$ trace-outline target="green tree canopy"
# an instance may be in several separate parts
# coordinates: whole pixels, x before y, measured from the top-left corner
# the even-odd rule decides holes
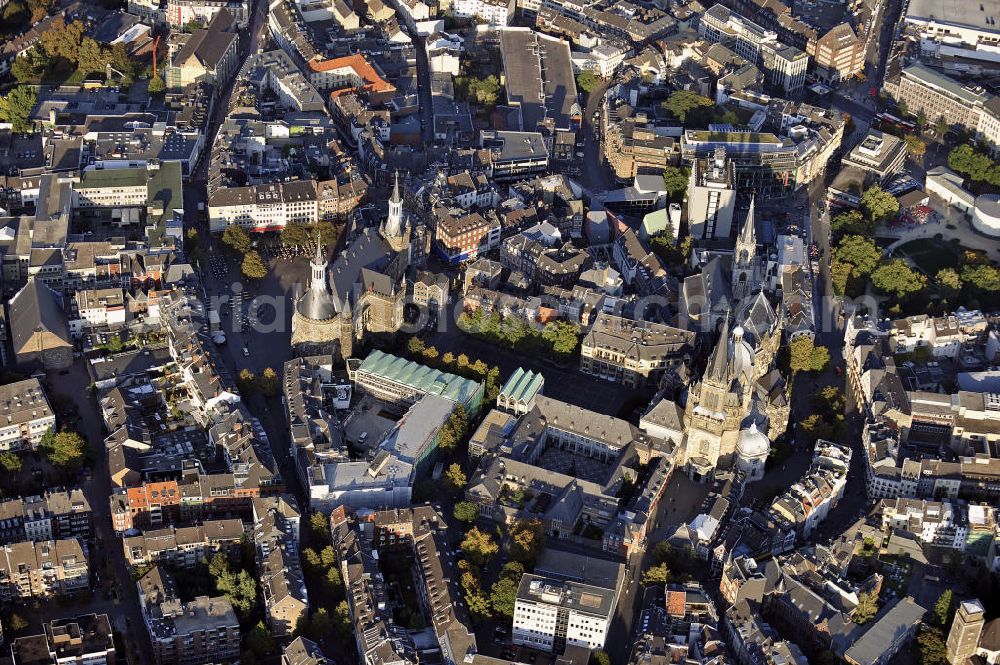
[[[462,550],[468,559],[475,565],[482,566],[499,551],[499,545],[490,537],[489,533],[480,530],[476,527],[472,527],[466,535],[461,545]]]
[[[665,562],[648,568],[643,574],[642,580],[642,584],[646,586],[661,584],[668,584],[671,578],[669,570]]]
[[[12,123],[12,130],[16,133],[26,133],[32,130],[30,115],[37,101],[37,92],[32,86],[16,86],[0,97],[0,120]]]
[[[860,211],[854,210],[850,210],[838,214],[831,219],[830,225],[831,235],[835,237],[840,237],[846,235],[851,235],[870,236],[874,230],[874,225],[864,217]]]
[[[453,463],[445,470],[445,481],[452,492],[457,492],[464,488],[467,482],[467,478],[461,467],[458,463]]]
[[[927,145],[923,140],[913,135],[906,135],[904,139],[908,152],[912,157],[917,158],[924,156]]]
[[[86,445],[84,440],[78,433],[70,431],[64,431],[47,436],[51,431],[40,442],[40,448],[50,463],[57,467],[68,470],[75,470],[81,467],[84,460]]]
[[[507,617],[513,616],[518,587],[518,582],[506,577],[500,577],[492,586],[490,594],[490,603],[494,612],[499,615]]]
[[[20,471],[22,467],[22,462],[19,456],[15,453],[11,451],[5,451],[0,454],[0,468],[9,473],[15,473]]]
[[[600,78],[591,70],[583,70],[576,76],[576,82],[578,90],[588,94],[597,88],[600,84]]]
[[[690,170],[685,167],[675,166],[667,166],[664,170],[663,174],[664,182],[664,187],[671,201],[679,202],[683,200],[687,190],[690,174]]]
[[[255,250],[249,250],[244,256],[241,265],[241,271],[243,275],[249,279],[260,279],[265,278],[268,272],[268,268],[259,253]]]
[[[951,589],[946,589],[939,597],[935,604],[933,612],[933,620],[936,625],[942,629],[942,631],[946,630],[950,621],[953,601],[953,593]]]
[[[917,646],[917,660],[920,665],[946,665],[948,662],[946,644],[943,632],[939,628],[928,626],[922,626],[919,631],[916,638]]]
[[[882,255],[872,239],[858,235],[846,235],[840,242],[834,251],[834,260],[851,265],[851,276],[858,278],[865,278],[873,272],[880,262]]]
[[[877,223],[885,221],[894,216],[899,212],[899,203],[895,196],[884,190],[879,185],[875,185],[865,190],[861,197],[861,209],[867,219],[873,222]]]
[[[249,250],[251,245],[250,237],[244,228],[235,224],[231,224],[223,231],[222,238],[222,242],[238,253],[243,254]]]
[[[879,609],[877,593],[872,592],[859,593],[859,602],[851,614],[851,618],[854,623],[861,624],[869,623],[877,614]]]
[[[259,382],[261,391],[266,397],[276,397],[280,392],[281,383],[275,370],[271,367],[266,367],[263,371]]]
[[[162,94],[166,88],[164,80],[159,74],[151,78],[150,77],[147,87],[147,92],[151,95]]]
[[[670,94],[667,100],[662,103],[662,107],[683,123],[686,123],[688,114],[701,109],[705,110],[710,109],[714,106],[714,102],[710,99],[693,91],[687,90],[678,90]]]
[[[810,372],[824,371],[830,360],[830,355],[827,347],[820,345],[816,345],[813,339],[807,336],[801,336],[792,340],[789,345],[790,351],[790,367],[794,374],[801,371]]]
[[[515,522],[510,529],[510,535],[511,539],[509,553],[511,560],[532,566],[544,547],[544,529],[542,523],[536,519],[523,519]]]
[[[454,517],[461,522],[470,523],[476,520],[479,514],[479,509],[474,503],[463,501],[456,503],[453,510]]]
[[[893,295],[898,298],[902,298],[925,289],[926,278],[922,275],[909,267],[906,262],[901,259],[893,259],[877,268],[871,275],[872,284],[880,291]]]

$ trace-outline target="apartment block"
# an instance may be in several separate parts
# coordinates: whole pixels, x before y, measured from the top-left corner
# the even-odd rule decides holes
[[[5,602],[35,598],[43,599],[82,591],[90,586],[88,562],[79,541],[74,539],[38,542],[25,541],[6,545],[0,550],[0,601]]]
[[[159,566],[154,566],[137,581],[140,608],[153,649],[156,665],[199,665],[203,663],[236,663],[240,656],[240,632],[239,623],[231,603],[226,596],[213,597],[199,596],[188,602],[181,601],[175,580]]]
[[[922,112],[930,122],[934,123],[942,119],[949,125],[957,125],[975,132],[978,128],[984,106],[989,99],[989,95],[980,87],[972,85],[965,85],[920,63],[909,66],[902,70],[898,84],[887,83],[886,88],[899,103],[905,104],[908,113],[916,115]]]
[[[0,386],[0,451],[34,449],[47,431],[55,429],[55,417],[44,390],[36,377]]]
[[[20,665],[40,665],[44,664],[59,665],[116,665],[116,653],[110,621],[106,614],[91,614],[70,618],[57,619],[43,624],[44,634],[22,637],[15,640],[11,649],[14,662]]]

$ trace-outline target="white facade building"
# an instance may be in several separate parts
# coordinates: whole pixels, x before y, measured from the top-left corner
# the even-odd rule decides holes
[[[525,573],[521,579],[514,608],[512,639],[513,644],[561,654],[567,646],[572,645],[594,650],[603,648],[617,602],[617,593],[613,590],[570,581],[564,581]]]

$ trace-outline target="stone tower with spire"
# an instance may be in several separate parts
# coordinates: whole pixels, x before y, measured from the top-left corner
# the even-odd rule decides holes
[[[327,277],[327,264],[324,254],[318,229],[316,239],[316,250],[310,262],[310,282],[308,287],[296,301],[292,322],[292,346],[302,353],[327,353],[339,336],[339,327],[336,320],[337,315],[334,304],[332,292],[329,287]]]
[[[403,198],[400,190],[399,175],[398,170],[395,175],[393,190],[389,200],[387,216],[380,228],[380,233],[395,253],[404,252],[409,253],[410,235],[409,221],[405,211]]]
[[[758,290],[762,279],[762,263],[758,254],[755,227],[755,205],[752,198],[747,215],[736,242],[732,267],[732,286],[731,290],[734,301],[738,303]]]

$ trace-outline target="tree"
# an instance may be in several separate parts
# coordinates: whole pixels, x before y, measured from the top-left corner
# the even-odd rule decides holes
[[[939,628],[927,626],[922,626],[919,631],[916,638],[917,646],[918,663],[921,665],[947,665],[948,661],[946,645],[943,632]]]
[[[872,284],[880,291],[893,295],[898,298],[903,298],[911,294],[921,291],[926,285],[926,278],[909,267],[906,262],[901,259],[893,259],[877,268],[871,275]]]
[[[426,347],[422,353],[424,359],[428,361],[433,361],[439,357],[439,353],[435,346],[429,346],[431,347]]]
[[[511,541],[509,555],[512,560],[532,566],[544,547],[544,531],[542,523],[536,519],[519,520],[512,525],[510,529]]]
[[[460,404],[456,404],[455,408],[448,420],[443,427],[439,435],[439,449],[444,453],[450,453],[457,447],[458,443],[464,440],[469,426],[468,416],[464,406]]]
[[[30,49],[24,54],[16,58],[11,66],[11,73],[18,82],[24,82],[40,78],[47,69],[50,63],[50,59],[43,49],[38,44]]]
[[[15,473],[20,471],[22,467],[22,462],[20,458],[16,453],[9,451],[0,452],[0,466],[3,470],[11,473]]]
[[[658,565],[652,566],[643,573],[642,584],[646,586],[669,583],[670,579],[670,572],[666,564],[663,563]]]
[[[243,227],[233,224],[227,226],[222,235],[222,242],[238,253],[243,254],[249,250],[251,245],[251,241],[246,231]]]
[[[664,170],[663,174],[664,182],[664,187],[671,201],[682,202],[688,186],[690,174],[690,170],[684,167],[672,166],[667,166]]]
[[[457,492],[464,488],[467,481],[467,478],[461,467],[458,463],[452,463],[445,472],[445,479],[448,486],[453,492]]]
[[[922,158],[926,152],[926,143],[919,138],[913,135],[906,135],[904,139],[908,152],[913,158]]]
[[[810,400],[813,407],[816,412],[822,414],[838,414],[842,416],[847,401],[839,388],[831,385],[823,387],[819,392],[812,395]]]
[[[834,251],[834,260],[852,265],[851,276],[858,278],[865,278],[873,272],[881,259],[881,253],[872,239],[857,235],[849,235],[844,237]]]
[[[951,268],[942,268],[936,275],[936,280],[938,287],[944,294],[949,296],[957,294],[961,290],[962,283],[958,272]]]
[[[344,600],[339,603],[335,608],[334,617],[332,623],[332,629],[343,638],[347,638],[353,635],[353,628],[351,623],[350,610],[348,603]]]
[[[325,515],[317,511],[311,514],[309,520],[309,527],[312,540],[323,544],[331,542],[331,537],[329,521]]]
[[[509,561],[503,565],[500,574],[502,576],[508,578],[516,582],[520,580],[525,571],[524,565],[516,561]]]
[[[837,438],[835,425],[826,420],[819,414],[812,414],[804,418],[800,423],[803,431],[810,443],[815,443],[818,439],[829,440]]]
[[[30,19],[32,24],[36,24],[46,17],[52,7],[52,2],[49,0],[28,0],[27,6],[31,13]]]
[[[864,624],[872,620],[877,614],[879,609],[878,604],[878,598],[876,593],[873,591],[859,594],[859,601],[851,615],[852,621],[857,624]]]
[[[831,219],[830,228],[832,237],[840,237],[846,235],[853,235],[870,236],[874,230],[874,225],[864,218],[861,212],[856,210],[850,210],[838,214]]]
[[[490,75],[481,79],[473,77],[455,77],[454,86],[456,98],[465,101],[476,103],[482,106],[489,107],[495,106],[499,99],[500,89],[499,81],[496,76]]]
[[[312,225],[309,231],[310,237],[315,237],[318,233],[320,244],[325,247],[335,243],[338,237],[338,231],[331,221],[320,221]]]
[[[237,378],[237,387],[240,393],[246,396],[253,394],[258,389],[257,379],[256,375],[248,368],[244,368],[240,372]]]
[[[110,60],[110,53],[105,50],[97,41],[90,37],[84,37],[81,42],[78,54],[78,70],[85,75],[97,72],[104,73]]]
[[[244,619],[250,615],[256,603],[256,580],[245,570],[241,570],[236,574],[226,570],[216,581],[216,588],[229,599],[238,615]]]
[[[518,582],[506,577],[501,577],[493,584],[490,594],[490,603],[492,608],[497,614],[507,617],[513,617],[514,609],[518,587]]]
[[[112,46],[109,56],[109,60],[112,67],[123,75],[127,82],[131,82],[135,77],[135,63],[130,55],[127,47],[122,41]]]
[[[24,133],[32,131],[32,125],[30,121],[30,115],[37,101],[37,92],[32,86],[16,86],[0,97],[0,120],[10,122],[15,133]]]
[[[806,336],[794,338],[789,345],[790,351],[790,367],[793,374],[801,371],[810,372],[822,372],[830,362],[830,355],[827,347],[820,345],[816,345],[813,339]]]
[[[688,90],[678,90],[670,94],[667,100],[662,103],[662,107],[683,123],[686,122],[688,114],[699,109],[708,109],[714,106],[714,102],[710,99],[695,92]]]
[[[477,527],[472,527],[467,534],[461,545],[463,551],[471,562],[479,566],[485,565],[499,550],[499,545],[493,541],[488,532],[480,531]]]
[[[47,460],[55,466],[67,470],[74,471],[82,465],[85,452],[85,441],[78,433],[70,431],[63,431],[53,435],[47,443],[44,438],[41,446]]]
[[[588,95],[600,85],[600,80],[592,70],[583,70],[577,75],[576,80],[577,88]]]
[[[950,620],[953,600],[953,593],[951,589],[946,589],[939,597],[935,604],[933,612],[933,622],[944,631],[948,626]]]
[[[979,291],[994,293],[1000,290],[1000,271],[995,266],[979,264],[977,265],[967,265],[962,268],[961,273],[961,279],[963,283]]]
[[[13,633],[17,634],[29,627],[29,623],[17,613],[11,613],[7,628]]]
[[[943,137],[950,129],[951,127],[943,117],[940,117],[936,123],[935,128],[939,136]]]
[[[225,554],[221,552],[217,552],[209,562],[208,570],[210,575],[213,579],[217,579],[223,575],[230,572],[229,560]]]
[[[899,211],[899,205],[898,200],[894,196],[877,185],[874,185],[866,190],[862,195],[860,201],[861,209],[867,219],[875,223],[882,222],[896,215]]]
[[[611,665],[611,660],[609,655],[604,650],[597,650],[592,653],[589,660],[588,665]]]
[[[147,87],[147,91],[150,95],[154,95],[163,93],[166,87],[164,81],[160,75],[156,75],[149,79]]]
[[[454,517],[461,522],[470,523],[476,520],[479,514],[479,509],[474,503],[462,501],[455,504],[453,512]]]
[[[554,321],[544,325],[541,335],[543,340],[547,342],[553,355],[558,359],[565,361],[575,352],[578,345],[581,333],[580,329],[576,324],[566,321]]]
[[[79,52],[85,30],[82,21],[75,20],[67,24],[62,17],[58,17],[50,23],[49,29],[42,33],[40,37],[41,46],[50,57],[57,58],[62,58],[75,65],[79,59]]]
[[[451,367],[455,361],[455,355],[449,351],[444,353],[444,354],[441,358],[443,365]]]
[[[276,643],[269,630],[261,619],[244,637],[246,647],[259,659],[275,653],[276,649]]]
[[[261,279],[267,276],[268,271],[268,267],[263,261],[259,253],[255,250],[250,250],[244,255],[241,266],[241,271],[244,276],[250,279]]]
[[[280,232],[280,240],[283,245],[287,247],[301,247],[310,242],[311,236],[307,226],[297,222],[292,222],[287,224]]]
[[[263,371],[260,380],[260,388],[262,393],[267,397],[274,397],[278,395],[280,391],[280,382],[275,370],[270,367],[266,367]]]
[[[407,347],[408,351],[411,356],[418,356],[422,354],[425,348],[424,342],[419,337],[412,337],[408,340]]]
[[[469,610],[474,619],[480,621],[490,618],[492,614],[490,601],[482,591],[472,591],[465,594],[466,603]]]

